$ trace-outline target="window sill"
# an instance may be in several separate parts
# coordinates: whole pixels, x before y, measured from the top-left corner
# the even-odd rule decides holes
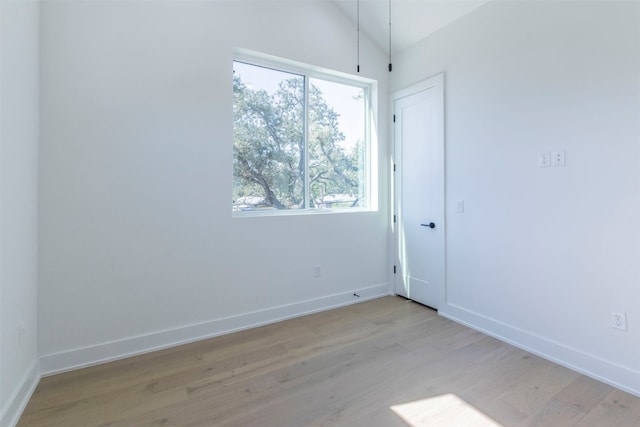
[[[302,209],[298,210],[293,209],[291,210],[281,210],[271,209],[247,211],[232,211],[232,218],[245,218],[268,217],[304,216],[340,214],[347,214],[366,213],[377,212],[377,209],[360,208],[344,209],[333,209],[325,208],[327,209],[306,210]]]

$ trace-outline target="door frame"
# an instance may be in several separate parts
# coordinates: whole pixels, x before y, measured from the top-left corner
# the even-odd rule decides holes
[[[398,277],[396,273],[396,264],[399,259],[398,236],[396,217],[398,209],[399,196],[396,192],[397,186],[396,177],[397,147],[395,123],[395,104],[397,100],[434,88],[437,92],[439,107],[441,128],[440,137],[442,141],[442,169],[443,173],[442,182],[442,204],[443,208],[442,217],[443,249],[442,258],[443,266],[443,280],[442,287],[439,291],[438,305],[435,309],[441,309],[446,302],[447,264],[446,201],[446,145],[444,91],[444,73],[440,73],[400,90],[391,93],[390,100],[391,117],[392,121],[390,126],[391,140],[390,190],[391,218],[391,249],[393,270],[391,284],[393,295],[397,295],[396,288]]]

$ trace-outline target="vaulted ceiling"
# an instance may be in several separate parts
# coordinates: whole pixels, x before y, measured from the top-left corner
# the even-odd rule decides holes
[[[391,5],[391,51],[396,53],[403,50],[441,28],[454,21],[489,1],[490,0],[360,0],[360,30],[367,35],[385,52],[389,52],[389,14]],[[337,5],[354,23],[354,32],[356,27],[358,4],[357,0],[333,0]]]

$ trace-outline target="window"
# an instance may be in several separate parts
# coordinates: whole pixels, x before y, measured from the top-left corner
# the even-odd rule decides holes
[[[370,145],[369,118],[371,85],[367,82],[335,75],[307,70],[301,67],[253,60],[235,59],[233,74],[233,116],[234,120],[233,143],[233,212],[268,212],[273,213],[370,209]]]

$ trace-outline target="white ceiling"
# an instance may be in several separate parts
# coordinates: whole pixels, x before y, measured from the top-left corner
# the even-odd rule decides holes
[[[391,46],[392,54],[403,50],[441,28],[484,4],[490,0],[391,0]],[[368,36],[385,52],[389,52],[389,0],[360,0],[360,31]],[[355,32],[357,19],[357,0],[332,0],[353,21]]]

